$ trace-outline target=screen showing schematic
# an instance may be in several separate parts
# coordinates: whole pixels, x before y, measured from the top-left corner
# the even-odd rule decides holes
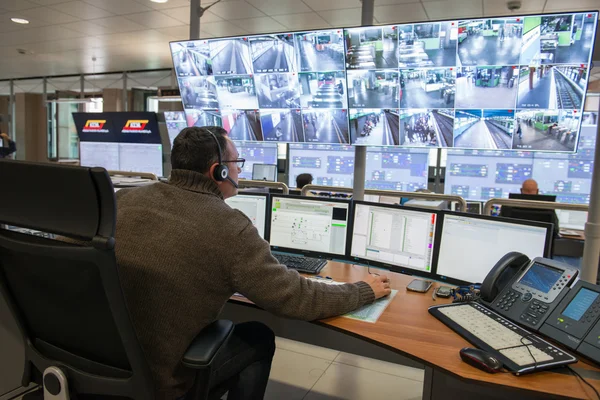
[[[431,271],[434,248],[434,236],[437,217],[436,213],[389,208],[377,205],[357,204],[355,207],[354,224],[352,236],[351,256],[398,266],[429,272]]]
[[[346,246],[349,203],[323,200],[309,200],[302,198],[288,198],[273,196],[272,201],[270,236],[270,245],[279,247],[340,255],[344,255]]]
[[[249,218],[260,234],[261,238],[265,238],[266,212],[266,205],[267,197],[258,195],[248,195],[240,193],[240,194],[229,198],[224,201],[232,208],[237,209],[243,213]]]

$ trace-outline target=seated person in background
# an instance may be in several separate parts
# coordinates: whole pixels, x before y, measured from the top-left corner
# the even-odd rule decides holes
[[[508,206],[502,206],[500,209],[500,216],[525,220],[530,220],[542,222],[553,223],[554,225],[554,237],[558,236],[559,232],[559,221],[555,211],[549,209],[527,208]],[[520,190],[521,194],[528,195],[539,195],[539,190],[537,182],[533,179],[528,179],[523,182]]]
[[[539,194],[539,190],[537,182],[533,179],[526,179],[522,184],[522,186],[520,190],[521,194],[528,194],[535,195]]]
[[[365,281],[342,285],[329,285],[309,280],[282,265],[272,256],[269,244],[261,238],[252,223],[243,213],[228,206],[223,200],[237,194],[239,154],[234,144],[221,127],[190,127],[182,130],[174,141],[171,156],[173,169],[168,182],[117,191],[116,255],[123,289],[133,323],[150,366],[158,399],[179,399],[189,391],[193,384],[195,372],[184,367],[180,360],[195,336],[206,326],[216,319],[227,301],[235,292],[239,292],[260,307],[279,316],[305,320],[315,320],[343,314],[369,303],[390,293],[389,280],[384,276],[372,275]],[[211,373],[211,388],[233,379],[227,399],[263,399],[275,350],[274,333],[266,326],[258,322],[236,324],[230,340],[217,354]]]
[[[4,158],[7,157],[15,152],[16,152],[16,143],[12,140],[10,138],[6,133],[0,133],[0,158]],[[0,121],[1,123],[1,119],[0,117]]]
[[[296,177],[297,189],[301,190],[305,185],[307,185],[312,184],[313,178],[313,176],[309,173],[302,173]]]

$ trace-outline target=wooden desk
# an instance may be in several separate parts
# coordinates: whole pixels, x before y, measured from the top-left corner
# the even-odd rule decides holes
[[[426,294],[406,291],[406,287],[413,277],[405,275],[372,269],[378,273],[387,275],[390,279],[392,288],[399,291],[376,324],[338,317],[322,320],[315,323],[349,334],[391,350],[426,365],[426,374],[424,399],[443,398],[449,399],[454,398],[443,388],[437,387],[434,379],[436,372],[457,379],[466,389],[476,385],[483,385],[494,394],[494,398],[558,398],[595,399],[595,395],[591,389],[565,369],[538,372],[533,374],[518,377],[508,373],[489,374],[470,366],[462,361],[459,356],[459,350],[464,347],[473,347],[470,343],[428,313],[428,306],[449,303],[451,299],[441,299],[433,300],[431,290]],[[354,282],[363,279],[368,275],[367,268],[350,264],[330,262],[319,275],[332,277],[336,281]],[[581,362],[571,365],[600,392],[600,369]],[[246,299],[233,298],[237,302],[251,303]],[[460,399],[469,398],[463,393],[456,393]],[[507,391],[506,395],[502,395],[503,390]],[[434,287],[440,285],[434,282]]]

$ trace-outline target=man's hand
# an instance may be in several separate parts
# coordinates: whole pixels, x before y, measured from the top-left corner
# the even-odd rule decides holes
[[[4,139],[8,140],[10,139],[8,135],[5,133],[0,133],[0,137]]]
[[[390,282],[386,276],[382,275],[381,276],[377,275],[370,275],[369,278],[365,279],[365,282],[370,285],[375,295],[375,299],[377,299],[388,295],[391,293]]]

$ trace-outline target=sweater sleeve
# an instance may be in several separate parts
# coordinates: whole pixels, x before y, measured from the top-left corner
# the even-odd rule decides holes
[[[3,158],[8,156],[16,151],[16,143],[12,140],[8,139],[8,147],[5,147],[1,146],[2,137],[1,139],[0,137],[0,158]]]
[[[230,267],[230,276],[233,290],[239,292],[262,308],[277,315],[292,318],[306,320],[314,320],[344,314],[371,302],[375,300],[374,292],[368,284],[364,282],[340,285],[330,285],[306,279],[293,270],[279,264],[277,260],[272,256],[269,244],[261,238],[249,221],[236,238],[237,245],[232,254],[234,259]]]

